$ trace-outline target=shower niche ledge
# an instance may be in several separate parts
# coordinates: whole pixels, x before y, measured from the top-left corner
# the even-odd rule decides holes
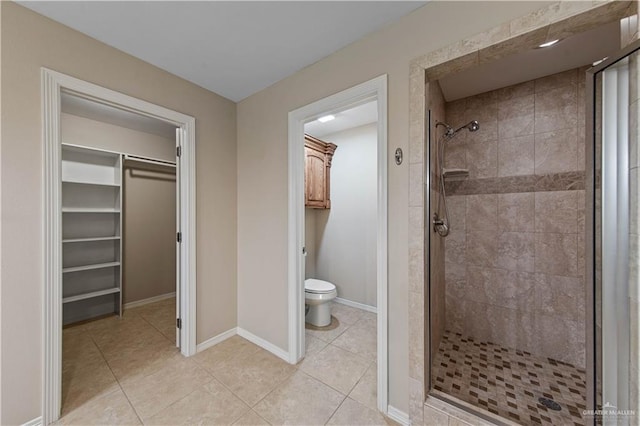
[[[443,178],[450,181],[458,181],[466,179],[469,175],[469,170],[460,168],[447,168],[443,169]]]

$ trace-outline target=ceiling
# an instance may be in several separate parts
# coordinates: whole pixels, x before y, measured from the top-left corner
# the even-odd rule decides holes
[[[225,97],[237,102],[263,89],[422,6],[427,2],[413,1],[246,1],[134,1],[18,1],[21,5]]]
[[[334,112],[335,119],[322,124],[317,120],[312,121],[305,124],[305,133],[318,138],[334,133],[369,124],[377,121],[377,101],[371,101],[364,104],[339,112]]]
[[[486,92],[542,77],[563,71],[591,64],[620,50],[620,24],[617,20],[610,23],[565,39],[548,48],[536,48],[528,50],[497,60],[489,62],[455,74],[448,75],[439,81],[446,101],[451,101]]]

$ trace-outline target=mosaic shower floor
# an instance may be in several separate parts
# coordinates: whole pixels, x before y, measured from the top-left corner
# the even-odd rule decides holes
[[[577,425],[581,426],[585,424],[581,413],[585,409],[586,393],[586,370],[550,358],[544,359],[538,358],[527,352],[505,348],[489,342],[481,342],[447,331],[444,335],[434,362],[433,381],[434,389],[448,394],[473,405],[521,424],[530,425]],[[551,410],[537,401],[541,397],[549,398],[561,405],[561,411]]]

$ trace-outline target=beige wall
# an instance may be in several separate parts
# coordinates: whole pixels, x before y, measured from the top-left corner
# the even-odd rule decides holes
[[[176,157],[175,146],[175,139],[169,139],[156,135],[82,117],[67,113],[61,113],[61,139],[62,143],[72,144],[104,149],[127,154],[138,155],[169,161],[175,161]]]
[[[315,249],[315,277],[336,284],[339,298],[375,307],[377,292],[377,160],[377,122],[324,136],[323,140],[334,143],[338,146],[332,160],[331,173],[331,209],[316,210]]]
[[[42,360],[42,333],[41,322],[43,267],[42,263],[43,185],[43,156],[40,97],[40,67],[44,66],[196,117],[197,236],[197,343],[236,326],[236,108],[234,103],[10,2],[2,2],[1,42],[2,64],[2,126],[1,141],[2,239],[1,362],[2,424],[21,424],[41,415]]]
[[[495,26],[548,4],[540,2],[442,2],[434,1],[391,25],[354,43],[305,69],[238,103],[238,325],[283,349],[288,349],[287,296],[287,175],[287,116],[290,111],[380,75],[388,73],[389,171],[389,320],[390,404],[403,411],[408,412],[408,225],[408,161],[397,167],[393,161],[393,153],[398,146],[408,153],[409,123],[409,63],[413,58]]]
[[[123,303],[125,304],[176,292],[176,181],[175,170],[155,171],[125,164],[124,174],[123,247]]]

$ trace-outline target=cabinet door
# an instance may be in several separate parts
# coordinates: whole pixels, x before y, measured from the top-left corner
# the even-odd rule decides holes
[[[305,205],[311,207],[325,207],[325,202],[326,189],[325,184],[325,154],[305,147],[306,160],[305,163]]]

